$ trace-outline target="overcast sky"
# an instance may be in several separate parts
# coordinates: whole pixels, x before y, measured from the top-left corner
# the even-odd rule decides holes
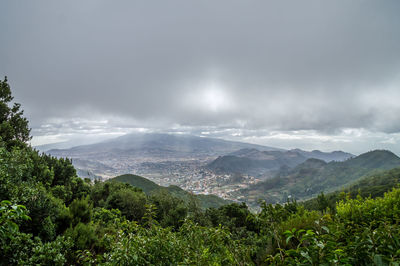
[[[233,0],[219,1],[108,1],[27,1],[5,0],[0,2],[0,76],[7,75],[16,101],[22,103],[34,135],[33,144],[41,144],[80,138],[85,135],[93,139],[108,137],[134,131],[180,132],[238,140],[278,147],[329,150],[345,150],[356,154],[378,148],[386,148],[400,154],[400,1],[363,1],[359,0],[313,1],[237,1]]]

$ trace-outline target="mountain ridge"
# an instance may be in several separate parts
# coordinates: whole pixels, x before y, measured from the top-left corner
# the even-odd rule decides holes
[[[128,173],[159,175],[166,177],[170,176],[169,172],[175,167],[172,163],[169,165],[159,165],[163,162],[174,162],[183,161],[189,162],[195,160],[198,166],[204,163],[204,161],[211,160],[220,155],[226,154],[244,148],[255,148],[267,151],[275,150],[278,151],[282,149],[259,145],[212,138],[178,134],[144,133],[134,133],[107,140],[98,143],[73,147],[69,149],[55,149],[47,151],[48,154],[58,157],[67,157],[72,159],[75,167],[84,171],[88,170],[98,175],[108,178],[121,174]],[[151,163],[156,164],[150,169],[146,163]]]
[[[285,166],[292,168],[306,161],[307,159],[312,158],[323,160],[327,162],[338,161],[343,161],[353,157],[354,155],[340,151],[330,152],[313,151],[311,152],[296,149],[285,151],[262,151],[252,148],[246,148],[231,153],[227,155],[219,157],[207,165],[208,168],[214,171],[222,173],[238,173],[259,176],[276,171]]]
[[[371,197],[372,198],[381,197],[387,192],[399,185],[400,181],[400,167],[399,167],[388,170],[383,170],[374,174],[362,177],[355,182],[344,188],[324,195],[326,202],[327,207],[334,209],[337,202],[347,196],[351,198],[355,198],[359,195],[363,198]],[[301,203],[308,209],[318,210],[320,206],[318,202],[318,198],[312,198]],[[348,195],[343,195],[343,192],[347,194]]]
[[[354,182],[360,178],[367,175],[371,175],[380,170],[389,170],[400,166],[400,158],[392,152],[385,150],[375,150],[360,155],[342,162],[332,162],[326,163],[321,160],[309,159],[285,173],[279,173],[273,178],[265,181],[246,189],[242,190],[242,196],[248,197],[249,202],[256,202],[260,197],[272,203],[286,201],[288,196],[300,200],[314,196],[323,191],[326,192],[337,190]]]
[[[245,147],[249,147],[258,148],[264,150],[282,150],[282,149],[266,146],[235,141],[230,141],[221,139],[182,134],[173,134],[151,133],[142,134],[136,133],[126,134],[126,135],[111,139],[92,144],[83,145],[72,147],[68,149],[55,149],[47,151],[50,153],[62,152],[66,151],[75,152],[91,152],[94,148],[102,150],[104,152],[109,152],[112,150],[120,150],[130,151],[134,149],[150,149],[166,151],[175,151],[184,153],[193,152],[216,152],[233,151]]]

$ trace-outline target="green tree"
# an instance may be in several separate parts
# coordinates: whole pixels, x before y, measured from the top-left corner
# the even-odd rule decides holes
[[[74,226],[81,222],[82,223],[89,223],[91,219],[92,213],[92,206],[89,202],[89,197],[85,197],[87,198],[76,199],[71,203],[69,207],[70,213],[72,217],[72,222]]]
[[[4,200],[0,202],[0,265],[15,265],[28,258],[29,249],[30,249],[32,245],[32,241],[30,239],[30,235],[26,234],[20,232],[20,228],[18,224],[22,221],[27,221],[31,218],[27,216],[27,212],[25,206],[21,205],[14,205],[9,201]]]
[[[6,76],[2,82],[0,79],[0,136],[2,140],[6,142],[7,148],[9,150],[14,146],[25,146],[27,142],[31,139],[30,134],[30,130],[28,126],[28,121],[23,115],[23,111],[19,109],[21,105],[19,103],[15,103],[11,105],[13,98],[10,87],[7,81],[7,77]]]
[[[110,195],[107,200],[107,208],[112,209],[119,209],[126,218],[130,220],[140,221],[144,215],[146,211],[146,197],[144,193],[136,191],[132,188],[125,188],[117,191]]]
[[[150,199],[152,203],[156,208],[156,218],[160,225],[164,227],[171,226],[177,229],[182,225],[184,220],[187,216],[188,210],[183,200],[173,196],[168,191],[164,190],[159,190],[152,195]]]
[[[325,212],[329,206],[329,203],[323,192],[321,192],[317,197],[318,210],[322,212]]]

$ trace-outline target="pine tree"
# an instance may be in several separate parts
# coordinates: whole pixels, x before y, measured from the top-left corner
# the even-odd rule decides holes
[[[28,121],[23,115],[23,110],[20,110],[21,105],[18,103],[14,103],[12,106],[13,97],[11,91],[10,86],[7,81],[7,77],[6,76],[2,82],[0,79],[0,137],[5,144],[8,150],[15,146],[26,146],[28,141],[31,139],[30,134],[30,130],[28,126]]]

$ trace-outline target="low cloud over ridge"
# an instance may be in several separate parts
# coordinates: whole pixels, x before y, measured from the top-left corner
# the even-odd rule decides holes
[[[312,148],[312,143],[317,143],[327,149],[339,148],[356,152],[377,147],[396,148],[400,129],[400,105],[396,99],[400,99],[400,22],[398,1],[379,2],[359,0],[326,2],[316,1],[203,1],[195,3],[184,1],[171,1],[155,4],[148,2],[70,1],[59,4],[52,1],[19,4],[14,1],[3,1],[0,10],[1,47],[0,52],[0,75],[8,75],[16,100],[23,104],[36,136],[71,134],[105,134],[115,131],[123,133],[142,128],[152,131],[179,131],[191,133],[213,132],[207,135],[285,146],[295,145]],[[358,144],[342,141],[354,138]]]

